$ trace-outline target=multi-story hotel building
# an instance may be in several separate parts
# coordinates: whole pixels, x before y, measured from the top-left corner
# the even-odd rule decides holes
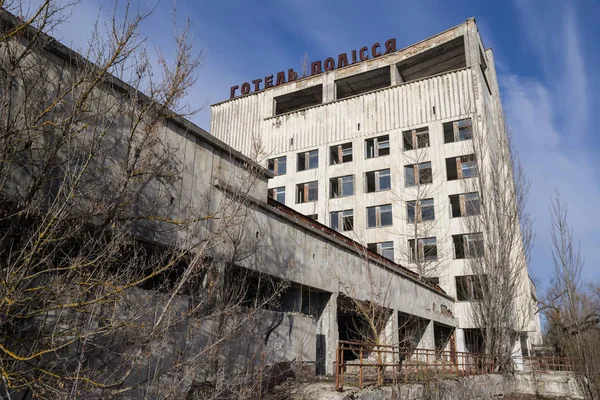
[[[270,195],[280,202],[367,245],[376,252],[420,273],[427,280],[436,283],[457,300],[455,309],[461,329],[475,328],[467,316],[467,303],[478,296],[465,260],[480,251],[482,234],[469,230],[463,219],[479,211],[480,192],[468,184],[478,172],[476,155],[470,145],[474,134],[488,135],[491,129],[502,135],[502,110],[492,51],[484,48],[474,18],[462,24],[403,49],[397,49],[394,39],[312,63],[308,76],[300,77],[292,70],[231,87],[231,99],[212,105],[211,133],[246,155],[255,156],[265,155],[263,164],[276,175],[269,183]],[[533,313],[535,290],[525,269],[521,276],[531,318],[527,328],[528,346],[539,338],[539,318]]]

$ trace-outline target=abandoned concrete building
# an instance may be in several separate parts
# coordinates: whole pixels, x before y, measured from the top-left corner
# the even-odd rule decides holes
[[[386,310],[383,341],[392,345],[407,340],[413,348],[464,351],[479,351],[474,332],[481,328],[469,322],[469,303],[477,296],[464,269],[464,258],[476,250],[477,233],[465,232],[460,217],[477,209],[477,193],[462,193],[459,181],[472,175],[474,158],[463,152],[463,141],[469,141],[477,121],[487,118],[498,118],[499,96],[491,50],[484,50],[473,18],[458,26],[405,49],[395,51],[395,42],[372,48],[374,55],[389,50],[387,54],[294,81],[226,101],[212,106],[211,134],[176,115],[162,122],[161,139],[170,146],[175,160],[182,165],[181,178],[163,193],[166,208],[171,218],[184,218],[190,209],[201,208],[206,215],[213,215],[225,198],[234,196],[241,186],[252,180],[243,227],[245,237],[254,238],[261,244],[251,256],[239,261],[238,266],[290,282],[277,312],[283,316],[264,339],[271,361],[299,359],[314,366],[316,374],[333,374],[338,340],[358,340],[356,326],[362,321],[351,305],[355,300],[377,303]],[[53,41],[38,56],[47,62],[47,76],[59,76],[82,56]],[[413,259],[434,259],[445,252],[454,255],[429,277],[415,271]],[[539,339],[539,319],[532,313],[531,322],[521,339],[522,350]],[[410,222],[426,223],[435,220],[427,237],[410,237]],[[417,200],[411,188],[439,182],[429,197]],[[107,83],[109,95],[134,91],[116,78]],[[263,143],[269,156],[261,166],[252,153],[256,139]],[[168,244],[185,243],[185,234],[178,238],[154,232],[153,241]],[[524,271],[529,309],[535,291]],[[198,223],[188,229],[210,230],[211,223]]]
[[[313,63],[307,77],[298,78],[293,70],[278,73],[275,85],[272,75],[264,78],[265,89],[260,90],[261,79],[253,81],[255,91],[250,93],[250,83],[232,87],[231,99],[212,105],[211,134],[245,154],[264,158],[263,164],[275,175],[269,182],[269,197],[363,244],[375,252],[416,272],[427,281],[437,284],[455,300],[454,309],[457,325],[457,346],[459,350],[471,349],[464,333],[477,328],[469,319],[469,304],[478,297],[465,262],[467,258],[476,256],[484,241],[481,232],[470,231],[463,220],[479,212],[481,192],[468,184],[478,175],[477,156],[471,143],[474,135],[495,130],[504,135],[502,110],[492,50],[484,48],[475,20],[468,18],[464,23],[406,48],[397,50],[395,39],[360,49],[358,60],[356,51]],[[539,318],[536,314],[535,288],[524,267],[520,299],[529,314],[527,328],[521,334],[522,353],[541,340]]]

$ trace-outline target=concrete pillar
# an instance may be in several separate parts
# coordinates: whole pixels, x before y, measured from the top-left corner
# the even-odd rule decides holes
[[[455,332],[456,336],[456,351],[459,352],[467,352],[464,329],[456,328]]]
[[[337,319],[337,303],[338,293],[332,293],[329,297],[317,325],[317,334],[321,334],[325,335],[326,351],[325,369],[327,374],[334,374],[334,365],[336,358],[336,351],[339,335]]]
[[[323,86],[323,103],[327,103],[335,100],[336,98],[336,87],[335,82],[333,78],[333,74],[329,74],[329,75],[324,77]]]
[[[391,82],[391,86],[394,86],[404,82],[404,81],[396,65],[394,64],[390,66]]]
[[[419,343],[417,347],[421,349],[435,349],[434,323],[432,320],[429,320],[425,329],[420,339]]]
[[[381,344],[393,346],[398,346],[399,340],[399,319],[397,310],[392,310],[390,315],[383,331],[381,334],[380,341]],[[393,363],[397,362],[397,358],[398,358],[396,354],[387,354],[384,358],[386,364]]]

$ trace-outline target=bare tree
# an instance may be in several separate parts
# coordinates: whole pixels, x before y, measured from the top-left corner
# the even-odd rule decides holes
[[[250,266],[259,243],[245,228],[253,202],[252,190],[259,173],[232,159],[219,167],[219,191],[195,189],[208,194],[190,199],[190,181],[212,183],[212,177],[190,176],[195,166],[184,156],[195,150],[191,134],[181,127],[181,117],[192,112],[184,100],[195,79],[201,55],[195,53],[189,40],[187,23],[175,36],[175,53],[170,57],[158,54],[154,65],[139,30],[152,11],[135,9],[128,3],[116,7],[104,24],[98,23],[83,57],[59,44],[44,33],[65,19],[71,10],[48,0],[33,10],[19,2],[2,2],[0,17],[0,275],[1,342],[0,346],[1,390],[6,398],[102,398],[133,393],[146,397],[181,398],[198,389],[205,380],[212,397],[229,396],[243,389],[245,398],[255,389],[256,364],[226,363],[227,357],[246,356],[247,350],[231,345],[241,333],[251,333],[255,311],[278,301],[281,285],[261,275],[251,274],[237,265]],[[249,292],[250,282],[258,281],[260,290]]]
[[[429,132],[427,128],[403,131],[403,144],[405,159],[407,164],[404,168],[406,187],[401,193],[393,193],[400,203],[406,207],[406,218],[409,229],[402,237],[406,237],[405,246],[401,246],[404,250],[401,260],[408,263],[417,273],[420,279],[427,281],[438,278],[441,272],[447,267],[447,263],[451,260],[451,253],[443,246],[438,246],[448,235],[448,229],[441,226],[441,215],[447,210],[443,204],[435,203],[434,199],[440,192],[445,180],[442,169],[438,169],[436,173],[433,172],[429,150],[430,143]]]
[[[553,346],[558,355],[572,357],[578,364],[578,370],[584,374],[587,378],[588,395],[594,399],[600,398],[600,330],[600,292],[599,287],[583,280],[581,275],[584,264],[580,251],[579,243],[575,241],[572,229],[568,220],[568,206],[557,190],[551,202],[550,211],[552,226],[551,232],[552,246],[552,253],[554,268],[550,285],[542,301],[542,309],[547,318],[548,326],[548,332],[547,343]]]
[[[481,327],[486,352],[494,357],[498,370],[512,369],[514,352],[521,332],[525,330],[534,317],[531,302],[527,265],[533,240],[532,220],[525,210],[529,187],[529,182],[520,163],[509,131],[500,117],[499,126],[487,120],[474,124],[471,139],[464,142],[465,155],[456,158],[457,174],[465,193],[479,193],[479,201],[471,203],[463,220],[466,234],[452,238],[456,258],[465,258],[467,270],[472,274],[457,289],[458,295],[472,301],[472,317],[474,325]]]

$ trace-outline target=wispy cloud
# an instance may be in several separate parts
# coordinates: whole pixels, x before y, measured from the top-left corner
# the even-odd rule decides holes
[[[596,266],[600,259],[592,249],[600,237],[597,228],[600,224],[600,213],[590,205],[600,203],[600,186],[595,175],[593,158],[585,144],[590,121],[589,111],[591,106],[588,91],[588,79],[584,54],[576,15],[571,6],[565,4],[563,9],[547,15],[540,15],[540,8],[526,2],[518,2],[521,24],[532,51],[540,61],[538,66],[543,73],[535,77],[527,77],[508,72],[499,77],[504,97],[504,107],[525,167],[532,180],[530,210],[536,219],[537,241],[534,251],[531,269],[537,278],[546,282],[552,267],[548,205],[553,192],[557,187],[569,204],[571,221],[577,237],[582,240],[582,249],[587,256],[586,276],[596,278]]]

